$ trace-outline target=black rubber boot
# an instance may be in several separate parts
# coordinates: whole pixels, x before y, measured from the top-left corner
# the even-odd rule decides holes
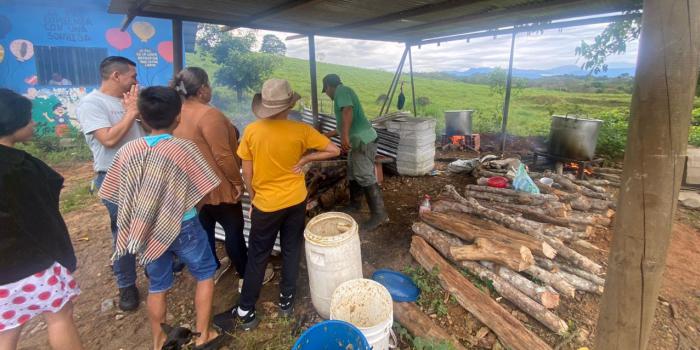
[[[138,307],[140,302],[139,297],[139,293],[137,288],[135,285],[124,288],[119,288],[119,308],[123,311],[133,311],[139,308]]]
[[[384,203],[380,187],[377,183],[363,188],[368,204],[370,211],[370,219],[366,222],[360,225],[360,229],[364,231],[370,231],[376,228],[382,224],[389,221],[388,215],[385,209]]]
[[[363,188],[354,180],[350,180],[348,188],[349,188],[350,199],[348,205],[340,208],[339,210],[347,214],[355,214],[360,212],[362,207]]]

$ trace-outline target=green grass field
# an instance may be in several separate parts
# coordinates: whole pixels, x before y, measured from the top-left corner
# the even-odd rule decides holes
[[[526,88],[512,97],[510,112],[508,131],[516,135],[547,135],[549,128],[549,116],[553,114],[584,114],[593,118],[602,113],[611,109],[628,108],[631,96],[627,94],[600,94],[572,93],[530,88]],[[489,86],[470,84],[458,81],[417,76],[415,80],[416,97],[428,97],[430,104],[418,108],[418,115],[437,118],[439,128],[443,127],[443,114],[444,110],[471,109],[475,110],[474,124],[477,132],[493,131],[499,128],[500,122],[495,113],[501,109],[501,97],[491,93]],[[387,92],[393,73],[384,71],[322,63],[317,66],[318,85],[320,90],[322,77],[329,73],[337,73],[345,84],[353,88],[359,96],[369,118],[377,117],[382,104],[376,102],[378,97]],[[303,96],[302,103],[306,106],[311,106],[310,81],[308,61],[299,59],[285,57],[271,77],[288,79],[293,87]],[[213,77],[218,67],[209,59],[199,56],[188,54],[186,63],[191,66],[202,66]],[[223,108],[233,119],[249,119],[240,114],[249,113],[249,102],[245,101],[243,106],[229,105]],[[403,74],[406,103],[404,110],[412,109],[412,101],[409,75]],[[321,111],[325,113],[331,112],[332,100],[319,92],[319,102]],[[232,99],[235,94],[224,87],[216,87],[217,95]],[[396,111],[396,95],[391,110]]]

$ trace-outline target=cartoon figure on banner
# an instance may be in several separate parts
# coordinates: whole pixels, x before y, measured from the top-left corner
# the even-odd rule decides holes
[[[67,134],[69,133],[71,125],[71,120],[76,120],[75,118],[71,118],[68,114],[66,109],[61,102],[57,102],[52,108],[52,116],[50,117],[47,112],[42,112],[45,119],[51,123],[53,123],[54,129],[56,136],[61,137],[68,136]]]
[[[156,31],[154,27],[148,22],[134,22],[131,28],[134,33],[142,42],[146,42],[155,35]]]
[[[105,36],[108,43],[113,47],[120,51],[130,47],[132,43],[131,35],[127,32],[123,32],[118,28],[111,28],[106,31]]]
[[[32,113],[33,120],[38,124],[35,129],[38,136],[54,135],[61,138],[71,137],[74,131],[79,130],[79,125],[76,118],[72,117],[75,113],[80,97],[86,94],[85,88],[70,88],[44,89],[38,90],[34,88],[28,88],[25,96],[31,99],[33,104]]]
[[[22,39],[18,39],[10,42],[10,50],[15,57],[18,61],[23,62],[27,61],[32,58],[34,54],[34,50],[33,45],[30,41]]]

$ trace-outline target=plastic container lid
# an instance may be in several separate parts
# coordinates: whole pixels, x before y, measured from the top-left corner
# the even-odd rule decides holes
[[[380,269],[373,272],[372,279],[386,287],[394,301],[401,302],[412,302],[417,300],[420,293],[420,291],[411,278],[404,274],[390,269]]]
[[[495,177],[490,177],[487,182],[488,187],[501,188],[506,188],[508,185],[508,179],[504,177],[498,176],[493,176]]]

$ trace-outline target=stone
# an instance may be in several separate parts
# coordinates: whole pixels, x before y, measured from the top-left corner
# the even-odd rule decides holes
[[[113,309],[114,307],[114,300],[110,298],[102,301],[101,306],[101,312],[104,313],[109,311]]]
[[[700,194],[694,191],[680,191],[678,199],[684,207],[692,209],[696,209],[700,208]]]
[[[119,321],[120,320],[124,319],[125,315],[123,314],[116,314],[115,316],[115,320]]]

